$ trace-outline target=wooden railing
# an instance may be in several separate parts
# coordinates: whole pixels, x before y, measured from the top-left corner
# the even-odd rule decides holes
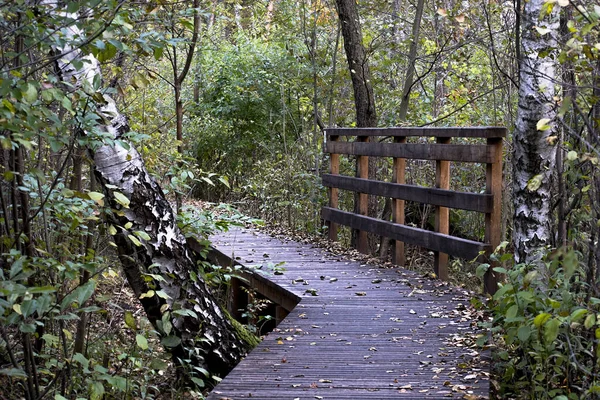
[[[322,217],[327,222],[330,240],[337,240],[338,225],[348,226],[356,231],[356,248],[363,253],[368,252],[367,232],[392,239],[394,244],[392,255],[393,264],[405,265],[404,243],[417,245],[434,251],[434,271],[443,281],[448,279],[448,255],[474,260],[482,252],[487,256],[500,244],[501,226],[502,148],[507,129],[499,127],[474,127],[470,128],[330,128],[326,130],[327,141],[325,151],[330,154],[330,173],[322,176],[323,185],[329,188],[329,206],[322,209]],[[450,190],[450,161],[486,164],[486,193],[471,193]],[[482,242],[475,241],[449,235],[449,208],[474,211],[485,214],[485,234]],[[435,187],[423,187],[405,184],[406,159],[435,160]],[[435,206],[435,232],[405,225],[405,201],[412,201]],[[392,183],[368,179],[368,159],[370,157],[393,157],[393,174]],[[392,198],[392,222],[368,216],[368,195]],[[354,208],[358,213],[343,211],[338,208],[339,189],[355,192],[358,204]],[[340,155],[356,155],[356,177],[340,175]],[[494,293],[497,288],[497,280],[490,267],[484,278],[484,291]],[[452,138],[485,138],[485,144],[450,143]],[[435,138],[436,143],[407,143],[407,137]],[[393,142],[374,141],[374,138],[393,138]],[[351,141],[342,139],[356,138]]]

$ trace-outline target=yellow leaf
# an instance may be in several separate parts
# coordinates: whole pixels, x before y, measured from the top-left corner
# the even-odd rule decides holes
[[[544,131],[550,129],[550,127],[549,123],[551,120],[552,119],[545,118],[539,120],[536,125],[537,130],[542,131]]]
[[[20,304],[13,304],[13,309],[17,314],[22,315],[21,308]]]
[[[460,23],[464,23],[465,21],[465,15],[463,14],[461,14],[457,16],[456,15],[455,20]]]
[[[438,8],[437,13],[438,14],[443,17],[447,17],[447,10],[443,8]]]

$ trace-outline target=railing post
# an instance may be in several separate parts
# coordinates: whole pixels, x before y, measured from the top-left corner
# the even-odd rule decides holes
[[[368,254],[368,236],[367,232],[358,230],[356,233],[356,247],[358,251],[364,254]],[[359,178],[368,179],[369,171],[368,172],[369,156],[358,156],[357,161],[357,175]],[[361,215],[368,216],[368,194],[364,193],[358,193],[358,213]],[[358,136],[357,139],[360,142],[369,142],[369,136]]]
[[[436,160],[436,188],[445,189],[450,189],[450,162],[443,160]],[[435,206],[435,230],[440,233],[449,234],[449,209],[446,207]],[[447,266],[448,262],[448,254],[435,251],[434,254],[434,271],[438,278],[442,280],[448,280],[448,270]],[[450,143],[451,138],[437,138],[437,143],[444,144]]]
[[[406,159],[402,158],[393,158],[393,183],[404,184],[405,182],[405,175]],[[393,199],[392,206],[392,220],[394,223],[401,224],[405,224],[405,200]],[[392,263],[399,266],[405,266],[405,255],[404,242],[396,240],[394,242],[394,247],[392,255]],[[406,137],[394,137],[394,143],[406,143]]]
[[[484,242],[491,244],[491,252],[493,252],[500,243],[501,237],[502,181],[502,160],[503,142],[502,138],[491,138],[487,140],[488,146],[492,146],[495,156],[494,162],[486,164],[486,193],[493,196],[493,200],[492,213],[485,213],[485,237]],[[493,269],[496,264],[489,259],[490,254],[486,254],[490,267],[484,277],[484,293],[494,294],[498,288],[497,277]]]
[[[334,187],[329,187],[329,207],[336,209],[338,208],[339,200],[339,189]],[[330,173],[333,175],[339,175],[339,154],[335,154],[331,153],[330,156]],[[329,221],[327,222],[328,228],[328,236],[329,240],[333,241],[337,241],[338,226],[336,223]],[[328,136],[328,140],[333,141],[337,141],[340,137],[336,135]]]

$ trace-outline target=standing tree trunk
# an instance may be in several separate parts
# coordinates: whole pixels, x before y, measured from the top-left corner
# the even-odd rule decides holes
[[[162,344],[170,351],[176,364],[189,363],[189,367],[203,368],[211,374],[224,375],[246,354],[250,344],[241,338],[243,334],[235,329],[227,314],[222,311],[206,285],[196,264],[188,252],[186,240],[177,226],[175,215],[159,186],[147,171],[140,155],[131,144],[125,148],[115,142],[128,143],[124,135],[130,131],[126,118],[120,114],[113,99],[98,92],[94,99],[103,96],[104,103],[96,104],[98,115],[102,118],[99,126],[115,144],[107,144],[95,149],[88,149],[93,159],[98,182],[103,188],[107,202],[112,210],[108,217],[113,225],[111,229],[125,274],[132,289],[141,301],[149,320],[161,337]],[[92,55],[85,56],[81,50],[67,46],[55,46],[56,53],[65,55],[57,60],[60,78],[66,82],[75,81],[80,87],[92,82],[101,75],[99,63]],[[74,25],[67,30],[72,37],[82,36],[83,32]]]
[[[361,27],[355,0],[336,0],[337,8],[344,40],[344,45],[353,86],[357,127],[375,127],[377,124],[377,119],[370,71],[365,48],[364,47]]]
[[[357,127],[375,127],[377,123],[377,118],[370,70],[363,41],[361,26],[355,0],[335,0],[341,25],[341,30],[344,41],[344,46],[353,87]],[[374,195],[368,198],[367,194],[358,193],[355,198],[355,213],[365,214],[365,202],[368,202],[366,214],[372,217],[377,217],[377,200]],[[375,251],[378,241],[374,235],[368,235],[368,240],[359,236],[367,233],[353,230],[352,235],[352,245],[365,253]],[[357,176],[375,179],[377,163],[375,157],[360,157],[363,161],[357,162]],[[358,139],[368,141],[368,137]],[[368,163],[364,161],[368,158]]]
[[[517,119],[513,138],[514,142],[513,170],[514,200],[515,207],[513,241],[515,249],[515,260],[519,263],[536,263],[542,255],[540,250],[552,242],[551,187],[555,165],[556,151],[555,147],[558,137],[555,121],[556,113],[554,98],[555,61],[551,55],[543,55],[546,49],[552,49],[557,47],[558,19],[554,13],[539,20],[545,0],[531,0],[525,3],[521,16],[522,22],[519,101]]]

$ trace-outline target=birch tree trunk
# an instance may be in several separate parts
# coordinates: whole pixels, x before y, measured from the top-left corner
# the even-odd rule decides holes
[[[126,117],[119,112],[113,99],[97,91],[93,98],[100,101],[96,102],[97,114],[102,118],[99,122],[98,130],[103,131],[108,143],[94,149],[88,149],[94,161],[95,172],[99,183],[103,188],[106,201],[112,209],[108,217],[113,225],[112,231],[124,272],[132,289],[140,300],[150,321],[159,333],[163,344],[171,353],[176,364],[181,365],[183,360],[190,360],[188,366],[202,368],[212,374],[225,375],[246,353],[250,345],[241,338],[242,333],[234,329],[228,315],[223,312],[206,285],[194,260],[188,251],[186,240],[178,228],[175,215],[162,190],[149,174],[139,153],[124,136],[130,130]],[[56,62],[61,81],[92,90],[93,82],[100,82],[101,72],[99,62],[91,55],[84,55],[79,49],[67,45],[55,48],[56,53],[64,55]],[[77,26],[69,27],[70,43],[84,35]]]
[[[522,42],[520,68],[520,83],[517,119],[514,134],[513,179],[514,203],[515,207],[513,239],[516,263],[536,263],[542,257],[541,249],[549,245],[552,238],[551,191],[552,177],[555,168],[556,144],[558,136],[555,120],[556,114],[554,99],[555,62],[551,50],[556,48],[559,23],[555,12],[540,20],[544,0],[531,0],[525,3],[522,14]]]

